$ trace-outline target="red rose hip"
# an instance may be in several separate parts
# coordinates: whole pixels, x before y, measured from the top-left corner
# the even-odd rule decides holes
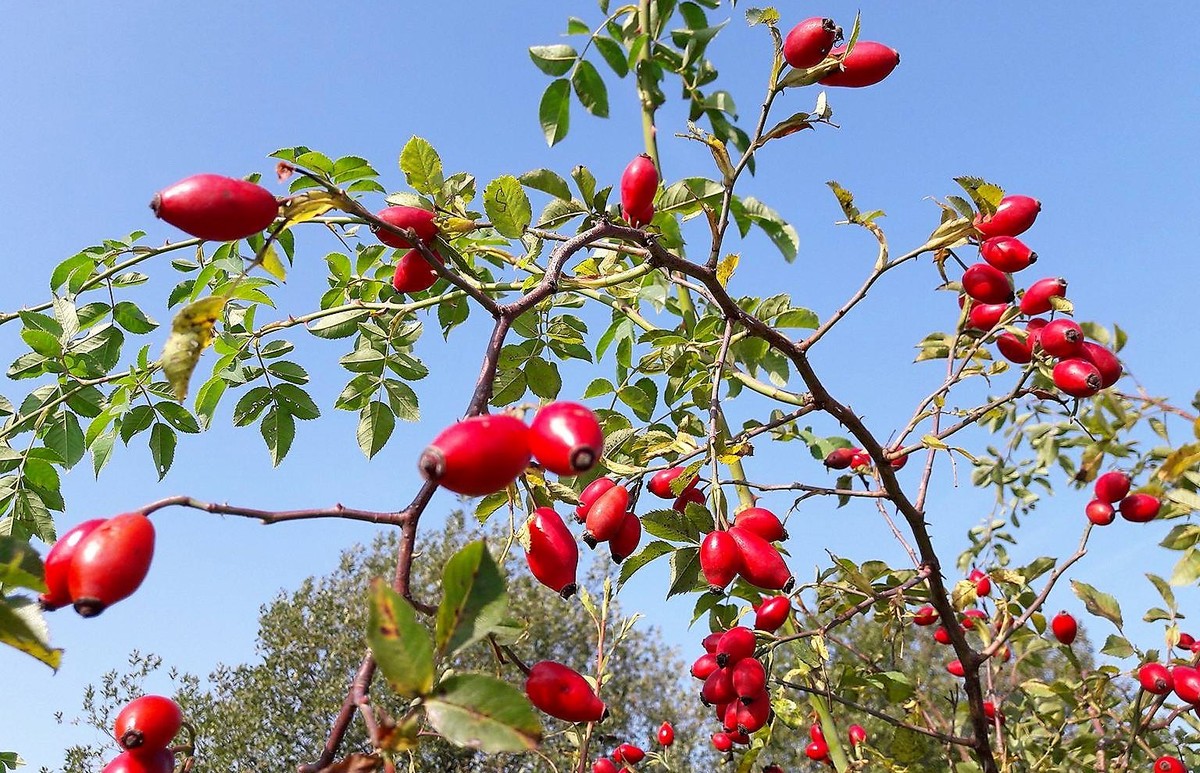
[[[438,235],[439,231],[435,221],[435,213],[418,207],[406,206],[391,206],[375,214],[378,219],[398,228],[413,230],[419,240],[428,244]],[[373,231],[381,243],[394,248],[411,248],[415,245],[408,239],[381,227],[373,226]]]
[[[998,236],[985,240],[980,246],[980,255],[992,266],[1007,273],[1013,273],[1024,269],[1037,260],[1037,254],[1020,240],[1010,236]]]
[[[811,17],[795,25],[787,35],[783,44],[783,55],[786,62],[794,68],[807,68],[818,64],[826,58],[842,32],[832,19],[819,17]]]
[[[980,214],[975,217],[975,228],[986,238],[1004,236],[1015,237],[1023,233],[1032,226],[1042,208],[1039,201],[1031,197],[1023,195],[1008,195],[1003,198],[992,215],[985,216]]]
[[[831,73],[820,79],[820,84],[828,86],[849,87],[865,87],[874,85],[885,79],[896,67],[900,62],[900,54],[895,50],[879,42],[859,40],[842,62],[842,69]],[[830,50],[831,55],[840,56],[845,50],[844,46]]]
[[[622,174],[620,185],[621,202],[624,215],[633,227],[641,227],[651,220],[654,212],[653,203],[659,181],[658,172],[652,159],[646,154],[641,154],[631,161]]]
[[[1085,398],[1096,394],[1101,388],[1101,380],[1098,370],[1090,363],[1081,359],[1073,358],[1060,361],[1053,369],[1052,378],[1055,385],[1064,392],[1076,398]]]
[[[1128,474],[1121,471],[1110,471],[1099,476],[1095,481],[1094,488],[1096,499],[1109,503],[1117,503],[1128,495],[1131,485],[1131,479]]]
[[[47,586],[47,592],[40,595],[39,602],[44,610],[49,611],[69,605],[72,601],[68,586],[68,577],[71,560],[79,543],[89,534],[103,523],[105,519],[92,519],[83,522],[69,530],[56,541],[48,552],[44,561],[44,579]]]
[[[597,697],[590,684],[582,675],[568,667],[554,661],[542,661],[533,665],[526,679],[524,690],[531,703],[546,714],[570,722],[592,722],[602,720],[609,713],[603,702]]]
[[[125,750],[142,748],[146,750],[163,749],[169,745],[182,726],[182,713],[178,704],[170,698],[156,695],[145,695],[130,702],[117,715],[114,726],[114,736]]]
[[[1078,626],[1076,621],[1073,616],[1063,610],[1056,615],[1051,622],[1051,630],[1056,639],[1061,643],[1065,645],[1071,645],[1076,638],[1078,631]]]
[[[1052,310],[1052,297],[1065,297],[1067,286],[1066,279],[1051,277],[1035,281],[1022,295],[1019,305],[1022,313],[1031,316],[1047,312]]]
[[[140,585],[148,573],[154,552],[155,532],[150,520],[141,512],[118,515],[109,519],[89,532],[77,545],[71,560],[68,572],[68,590],[76,611],[84,617],[91,617],[99,614],[110,605],[130,596]]]
[[[1149,522],[1157,516],[1161,506],[1161,502],[1158,497],[1143,493],[1136,493],[1122,499],[1118,508],[1122,517],[1131,522]]]
[[[438,274],[436,270],[417,249],[412,249],[405,253],[396,263],[393,275],[392,286],[398,293],[413,293],[427,290],[435,284],[438,278]],[[435,252],[435,257],[439,263],[445,263],[440,255]]]
[[[1010,282],[1006,274],[986,263],[977,263],[968,267],[963,274],[961,281],[964,292],[980,304],[1004,304],[1013,299],[1014,295]]]
[[[271,225],[278,213],[278,203],[274,195],[260,185],[243,180],[212,174],[199,174],[187,178],[157,193],[150,204],[157,217],[197,238],[215,241],[235,241],[257,233]]]
[[[525,552],[530,571],[539,582],[565,598],[575,594],[578,559],[578,548],[573,535],[553,508],[543,507],[537,509],[528,523],[529,545]]]
[[[451,491],[468,496],[483,496],[503,489],[524,472],[531,458],[529,430],[523,422],[508,414],[473,416],[444,429],[422,453],[417,465],[424,477]]]
[[[672,499],[679,496],[672,491],[672,485],[686,470],[682,467],[674,467],[658,471],[651,477],[646,487],[655,496],[664,499]],[[689,490],[694,490],[698,482],[698,478],[693,475],[691,480],[680,490],[680,494]]]
[[[559,475],[576,475],[591,469],[598,461],[603,451],[604,437],[602,429],[594,413],[584,406],[571,402],[560,401],[541,406],[530,425],[530,446],[533,457],[547,469]]]

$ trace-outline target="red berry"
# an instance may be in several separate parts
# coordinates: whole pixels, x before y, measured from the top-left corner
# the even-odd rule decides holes
[[[722,630],[708,634],[702,641],[702,645],[706,652],[715,654],[717,645],[724,633]]]
[[[613,761],[604,757],[600,757],[595,760],[592,765],[592,773],[618,773],[619,769]]]
[[[976,263],[966,269],[961,281],[964,292],[980,304],[1006,304],[1014,298],[1012,287],[1006,274],[986,263]]]
[[[527,562],[531,572],[539,582],[567,599],[575,593],[578,558],[578,548],[573,535],[552,507],[537,508],[528,524],[529,545],[526,551]]]
[[[1196,643],[1196,642],[1192,635],[1185,633],[1180,633],[1177,640],[1176,647],[1180,649],[1190,650]]]
[[[533,705],[546,714],[570,722],[592,722],[601,720],[609,713],[603,702],[597,697],[590,684],[582,675],[567,666],[551,661],[541,661],[533,665],[525,681],[525,693]]]
[[[944,626],[940,626],[934,630],[934,638],[937,643],[945,645],[949,645],[952,640],[947,628]]]
[[[710,652],[703,654],[693,664],[690,671],[693,677],[701,680],[705,680],[715,671],[720,667],[717,662],[716,655]]]
[[[103,768],[102,773],[172,773],[175,767],[174,754],[167,749],[138,752],[125,751],[112,760]]]
[[[438,273],[417,249],[412,249],[407,252],[397,261],[393,275],[392,286],[398,293],[413,293],[427,290],[435,284],[438,278]],[[445,263],[438,252],[433,252],[438,263]]]
[[[1022,313],[1031,316],[1047,312],[1052,309],[1051,297],[1065,297],[1067,286],[1066,280],[1061,278],[1044,278],[1033,283],[1023,294],[1019,303]]]
[[[904,454],[899,456],[894,456],[890,461],[891,467],[896,470],[902,469],[906,464],[908,460],[908,454]],[[898,448],[896,449],[891,449],[888,453],[894,453],[899,450]]]
[[[619,564],[636,550],[640,541],[642,530],[640,518],[634,512],[626,512],[621,528],[616,535],[609,541],[609,547],[612,560]]]
[[[786,62],[794,68],[807,68],[818,64],[825,59],[841,34],[840,28],[830,18],[812,17],[797,24],[787,35],[783,44],[783,55]]]
[[[1085,398],[1096,394],[1101,388],[1101,378],[1097,369],[1090,363],[1082,359],[1073,358],[1062,360],[1056,364],[1052,372],[1052,378],[1055,385],[1064,392],[1076,398]]]
[[[722,732],[718,732],[711,735],[711,741],[714,748],[721,752],[729,752],[732,748],[733,742],[729,734]]]
[[[732,665],[731,680],[737,696],[744,702],[752,700],[765,691],[767,677],[765,668],[761,662],[753,657],[744,657]]]
[[[438,235],[439,230],[435,222],[435,213],[418,207],[406,206],[391,206],[375,214],[379,220],[402,229],[412,229],[420,241],[428,244]],[[409,240],[388,230],[373,226],[372,229],[379,241],[388,246],[395,248],[412,248],[416,246]]]
[[[964,677],[965,673],[965,670],[960,660],[956,659],[949,662],[946,666],[946,670],[951,674],[957,677]]]
[[[1024,339],[1010,332],[1005,332],[997,336],[995,343],[1001,355],[1009,361],[1018,364],[1026,364],[1032,360],[1032,350],[1033,338],[1027,335]]]
[[[1131,485],[1131,479],[1129,475],[1121,471],[1110,471],[1099,476],[1095,481],[1094,488],[1096,499],[1109,503],[1117,503],[1128,495]]]
[[[68,591],[77,612],[84,617],[91,617],[99,614],[110,605],[130,596],[140,585],[148,573],[154,550],[155,535],[153,525],[143,513],[126,513],[109,519],[90,531],[76,546],[67,573]]]
[[[765,599],[755,609],[755,622],[754,626],[756,630],[771,632],[778,630],[786,621],[791,613],[791,599],[783,594]]]
[[[169,698],[156,695],[146,695],[129,702],[117,715],[114,727],[114,736],[124,749],[164,750],[171,742],[182,726],[182,713],[177,703]]]
[[[694,503],[702,506],[706,500],[704,494],[695,488],[691,488],[684,491],[672,504],[672,509],[684,514],[688,503]]]
[[[615,481],[608,478],[602,477],[595,480],[582,490],[580,497],[580,503],[575,510],[575,518],[580,524],[585,521],[587,513],[591,506],[602,494],[616,485]]]
[[[628,490],[623,486],[617,485],[602,493],[587,511],[583,541],[593,548],[597,542],[607,541],[616,536],[622,529],[629,502]]]
[[[531,458],[529,430],[522,421],[508,414],[473,416],[444,429],[421,454],[418,466],[424,477],[453,492],[469,496],[481,496],[502,490],[524,472]]]
[[[737,716],[738,716],[739,701],[734,700],[716,707],[719,720],[724,731],[729,733],[733,733],[737,732],[738,724]]]
[[[920,608],[914,613],[913,622],[919,626],[927,626],[936,622],[938,618],[938,613],[931,605],[925,605]]]
[[[865,743],[867,736],[865,728],[857,724],[852,724],[848,730],[848,737],[851,745],[856,746]]]
[[[1001,725],[1005,724],[1005,719],[1003,714],[998,712],[995,705],[992,701],[984,701],[982,705],[984,715],[988,719],[994,722],[998,720]]]
[[[742,566],[741,551],[729,531],[714,531],[705,536],[699,551],[699,559],[702,572],[712,591],[719,592],[728,585],[741,570]]]
[[[805,750],[805,754],[809,759],[820,762],[828,759],[829,749],[826,741],[823,739],[819,740],[814,740],[808,744]]]
[[[752,657],[756,644],[756,638],[752,630],[741,626],[737,626],[726,631],[718,642],[715,654],[719,665],[724,666],[732,666],[744,658]]]
[[[759,695],[752,696],[750,700],[737,701],[733,704],[736,708],[736,731],[747,734],[753,733],[762,728],[770,718],[771,706],[769,697],[764,689]]]
[[[1068,319],[1057,319],[1047,323],[1040,333],[1038,343],[1047,354],[1059,358],[1068,358],[1080,356],[1082,352],[1084,339],[1083,331],[1077,323]]]
[[[637,746],[626,743],[620,745],[614,753],[614,757],[620,754],[620,760],[634,766],[645,757],[645,752]]]
[[[1048,323],[1047,320],[1040,318],[1029,319],[1025,329],[1028,343],[1031,350],[1037,346],[1041,331],[1043,330]]]
[[[830,452],[826,457],[823,464],[830,469],[846,469],[850,467],[857,449],[849,448],[837,448]]]
[[[1021,195],[1008,195],[1003,198],[992,215],[984,216],[980,214],[975,217],[975,228],[986,238],[1005,236],[1015,237],[1029,229],[1036,219],[1041,209],[1041,203],[1032,197]]]
[[[622,176],[620,186],[622,208],[626,219],[636,228],[648,223],[653,216],[653,203],[659,180],[657,170],[652,159],[646,154],[640,154],[626,168]]]
[[[968,328],[985,332],[992,330],[997,324],[1010,307],[1007,303],[988,304],[984,303],[974,303],[968,313],[967,323]]]
[[[983,610],[972,608],[962,612],[960,621],[964,630],[976,625],[976,621],[985,623],[987,619],[987,615]],[[987,588],[990,593],[990,579],[989,577]],[[977,595],[989,595],[987,594],[979,594],[977,589]]]
[[[672,491],[671,484],[684,473],[685,467],[673,467],[668,469],[658,471],[651,478],[646,487],[649,492],[660,498],[671,499],[679,496]],[[694,475],[691,480],[680,490],[680,494],[689,490],[694,490],[700,480]]]
[[[735,527],[729,531],[741,555],[741,565],[738,573],[749,583],[763,589],[788,591],[794,583],[794,578],[782,556],[774,546],[754,533]]]
[[[1153,769],[1155,773],[1188,773],[1182,761],[1175,757],[1170,755],[1163,755],[1155,760]]]
[[[787,539],[788,535],[782,523],[776,515],[765,508],[752,507],[741,511],[735,515],[734,527],[756,534],[768,542],[773,542]]]
[[[278,203],[274,195],[261,186],[247,181],[213,174],[199,174],[187,178],[157,193],[150,204],[157,217],[197,238],[215,241],[233,241],[248,237],[270,226],[278,214]]]
[[[809,729],[810,740],[815,741],[825,741],[823,730],[820,724],[812,724]]]
[[[659,729],[658,728],[657,737],[658,743],[663,746],[669,746],[673,744],[674,738],[674,731],[672,725],[668,722],[663,722]]]
[[[1173,690],[1178,697],[1185,702],[1193,705],[1200,704],[1200,671],[1193,667],[1180,665],[1172,667],[1171,674],[1173,681]]]
[[[96,528],[103,524],[105,519],[93,519],[82,522],[68,531],[55,542],[48,552],[44,561],[44,579],[47,586],[47,592],[40,595],[39,600],[43,609],[49,611],[63,607],[73,602],[68,587],[68,578],[70,563],[79,543]]]
[[[1082,350],[1079,356],[1094,365],[1100,374],[1101,380],[1101,388],[1108,388],[1117,382],[1121,376],[1123,371],[1120,361],[1112,351],[1098,344],[1085,341],[1082,345]]]
[[[985,240],[980,246],[980,255],[992,266],[1007,273],[1013,273],[1024,269],[1037,260],[1037,254],[1022,242],[1014,237],[1006,236],[998,236]]]
[[[547,469],[559,475],[576,475],[590,470],[600,458],[604,447],[604,436],[603,431],[594,413],[586,407],[572,402],[560,401],[541,406],[530,425],[530,446],[533,457]]]
[[[828,86],[853,87],[865,87],[877,84],[886,78],[900,62],[900,54],[895,50],[881,43],[859,40],[849,54],[842,61],[842,69],[831,73],[820,79],[819,83]],[[845,51],[845,45],[831,50],[830,55],[841,56]]]
[[[1076,638],[1078,631],[1078,626],[1074,617],[1065,611],[1061,611],[1052,618],[1051,625],[1052,633],[1059,642],[1065,645],[1071,645]]]
[[[1157,515],[1160,509],[1161,503],[1158,497],[1143,493],[1138,493],[1127,496],[1119,503],[1119,510],[1122,517],[1129,521],[1141,523],[1153,520]]]
[[[974,569],[969,575],[968,579],[975,584],[976,594],[981,597],[990,595],[991,589],[991,581],[989,576],[980,570]]]
[[[1098,525],[1107,525],[1112,523],[1115,518],[1116,511],[1112,504],[1098,499],[1090,501],[1085,510],[1086,516],[1091,523]]]
[[[1138,680],[1144,690],[1154,695],[1165,695],[1172,691],[1174,684],[1173,676],[1166,666],[1159,663],[1146,663],[1138,670]]]
[[[872,466],[872,460],[869,454],[861,448],[853,448],[850,466],[852,470],[858,471]]]
[[[700,693],[702,701],[707,705],[728,704],[736,700],[737,696],[732,684],[730,669],[722,666],[709,675],[705,680]]]

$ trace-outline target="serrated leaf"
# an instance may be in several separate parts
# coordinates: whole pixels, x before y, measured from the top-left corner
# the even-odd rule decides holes
[[[496,630],[505,619],[508,608],[508,598],[505,581],[489,552],[484,541],[480,540],[468,544],[447,561],[442,576],[443,599],[437,611],[435,639],[439,656],[455,654]]]
[[[545,91],[539,103],[539,120],[545,137],[549,146],[553,146],[566,137],[569,128],[570,84],[566,79],[561,78],[552,82]]]
[[[400,155],[399,166],[410,186],[417,191],[428,196],[434,196],[441,188],[444,183],[442,161],[431,143],[423,138],[414,136],[405,145]]]
[[[573,47],[563,44],[551,45],[533,46],[529,48],[529,54],[534,64],[543,72],[553,77],[565,75],[571,68],[579,56]]]
[[[527,361],[525,367],[528,389],[537,396],[544,399],[553,399],[557,397],[562,387],[562,381],[557,366],[539,356],[534,356]]]
[[[674,552],[675,547],[667,542],[659,541],[653,541],[646,545],[642,550],[627,558],[622,562],[618,585],[618,589],[639,570],[656,559]]]
[[[1173,569],[1169,583],[1174,586],[1190,586],[1200,579],[1200,552],[1193,548],[1188,548]]]
[[[1132,644],[1125,638],[1114,634],[1110,634],[1101,650],[1103,653],[1115,658],[1126,658],[1131,657],[1137,652]]]
[[[0,642],[27,654],[57,671],[61,663],[62,650],[50,647],[48,639],[48,630],[37,604],[31,599],[19,596],[0,597]]]
[[[561,176],[549,169],[541,168],[524,173],[518,179],[523,185],[549,194],[557,199],[568,201],[572,198],[568,184]]]
[[[593,64],[586,59],[579,62],[571,77],[571,82],[577,97],[588,112],[600,118],[607,118],[609,111],[608,98],[606,85]]]
[[[211,343],[213,335],[212,330],[228,299],[222,296],[209,296],[186,305],[173,318],[171,332],[164,346],[161,359],[163,371],[177,400],[182,403],[186,397],[190,378],[204,349]]]
[[[271,456],[273,466],[277,466],[286,456],[289,451],[295,435],[295,424],[292,415],[285,410],[281,410],[278,404],[271,407],[263,418],[260,427],[260,432],[267,446]]]
[[[399,697],[408,699],[429,694],[434,684],[433,642],[427,629],[416,619],[416,612],[408,601],[378,578],[372,581],[369,593],[370,609],[367,633],[367,641],[382,674]]]
[[[159,481],[163,479],[173,463],[177,439],[175,431],[167,424],[157,421],[152,427],[148,443]]]
[[[144,334],[152,331],[159,327],[159,323],[145,315],[143,311],[135,304],[129,301],[120,301],[115,304],[112,312],[114,321],[124,329],[135,334]]]
[[[356,434],[356,439],[360,448],[366,457],[370,459],[384,447],[391,436],[395,426],[395,417],[387,405],[379,401],[372,401],[361,411]]]
[[[466,673],[450,675],[439,684],[436,693],[425,701],[425,710],[431,726],[442,736],[456,745],[479,750],[485,753],[522,752],[538,748],[542,735],[541,723],[525,695],[513,685],[494,677],[482,674]]]
[[[1200,444],[1193,443],[1182,446],[1172,451],[1163,462],[1157,473],[1157,477],[1164,482],[1170,483],[1179,479],[1184,473],[1200,464]]]
[[[673,509],[663,509],[649,512],[641,516],[643,530],[650,535],[675,542],[688,542],[697,545],[700,541],[700,536],[693,523],[683,514]]]
[[[592,41],[605,61],[618,77],[623,78],[629,73],[629,67],[625,52],[619,42],[606,36],[598,36]]]
[[[262,252],[260,265],[265,271],[282,282],[286,281],[287,270],[273,246],[269,245]]]
[[[677,549],[671,556],[670,563],[671,573],[667,597],[691,592],[700,587],[699,549],[694,547]]]
[[[327,339],[338,339],[348,337],[358,332],[358,324],[369,317],[370,312],[364,309],[348,309],[316,319],[306,325],[306,329],[314,336]]]
[[[511,239],[520,238],[530,223],[532,216],[531,205],[528,197],[517,178],[506,174],[489,183],[484,192],[484,204],[485,210],[495,229],[503,236]]]
[[[1077,580],[1071,580],[1071,586],[1076,595],[1083,601],[1088,612],[1106,619],[1113,623],[1119,630],[1123,629],[1123,620],[1118,602],[1113,596],[1102,592],[1092,586]]]

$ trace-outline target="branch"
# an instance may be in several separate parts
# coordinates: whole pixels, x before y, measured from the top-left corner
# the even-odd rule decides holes
[[[339,503],[327,508],[320,508],[274,511],[257,509],[227,504],[206,502],[187,496],[180,495],[157,500],[138,510],[146,515],[171,506],[180,506],[216,514],[229,515],[256,519],[267,525],[289,521],[306,520],[325,518],[335,518],[398,526],[402,525],[408,520],[405,512],[378,512],[347,508]]]

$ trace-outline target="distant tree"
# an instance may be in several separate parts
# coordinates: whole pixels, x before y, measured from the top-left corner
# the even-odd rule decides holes
[[[360,602],[372,577],[389,577],[394,569],[396,535],[380,534],[369,547],[347,550],[334,573],[307,578],[295,591],[281,593],[261,610],[257,643],[258,662],[220,666],[206,679],[169,669],[177,700],[198,730],[196,773],[244,773],[250,771],[295,769],[321,747],[344,697],[344,686],[359,665],[366,648],[367,605]],[[609,666],[614,677],[603,690],[615,713],[593,733],[593,747],[599,753],[629,741],[651,752],[655,732],[661,721],[670,721],[677,732],[671,758],[699,766],[713,763],[711,751],[702,748],[700,708],[678,654],[664,645],[656,628],[638,624],[615,652]],[[566,603],[516,567],[520,561],[520,547],[512,544],[507,554],[509,613],[524,630],[518,648],[531,662],[545,658],[582,665],[594,658],[594,629],[579,603]],[[483,755],[433,738],[414,751],[417,770],[493,771],[570,770],[574,744],[567,725],[547,718],[547,737],[541,748],[542,761],[532,755]],[[116,712],[129,700],[141,694],[145,679],[165,666],[159,657],[134,652],[124,673],[112,671],[85,692],[79,721],[107,734]],[[462,513],[454,513],[443,531],[427,531],[417,545],[421,557],[413,588],[423,598],[438,598],[441,565],[467,542],[490,533],[492,550],[498,557],[503,547],[498,531],[465,523]],[[115,754],[115,745],[102,743],[67,749],[62,773],[92,773]],[[480,646],[466,651],[458,664],[463,669],[499,673],[494,653]],[[605,566],[597,559],[583,583],[593,596],[601,595]],[[346,753],[371,751],[364,728],[356,724],[347,739]],[[375,700],[396,717],[401,707],[384,692]],[[615,602],[609,614],[614,622],[621,617]],[[637,707],[629,714],[620,707]]]

